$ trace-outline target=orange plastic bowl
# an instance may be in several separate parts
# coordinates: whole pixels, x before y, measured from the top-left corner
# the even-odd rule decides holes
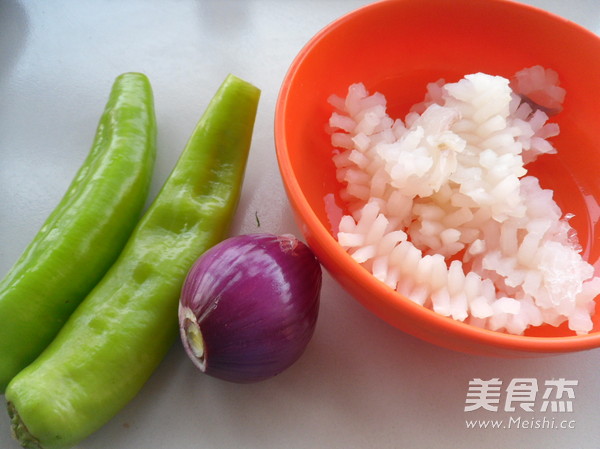
[[[556,70],[567,93],[563,111],[555,118],[561,128],[561,135],[553,140],[560,154],[541,159],[528,171],[538,177],[543,187],[553,189],[562,211],[576,214],[571,222],[578,232],[586,259],[598,267],[600,255],[599,225],[600,171],[600,109],[594,99],[600,88],[600,37],[571,22],[535,8],[504,0],[384,0],[358,9],[331,23],[312,38],[294,60],[283,82],[276,107],[275,140],[279,166],[287,194],[304,237],[324,266],[343,287],[370,311],[403,331],[440,346],[469,353],[500,356],[527,357],[592,349],[600,346],[600,312],[596,315],[593,333],[577,337],[565,327],[542,326],[520,336],[484,330],[440,315],[412,302],[378,281],[354,261],[336,242],[332,232],[344,206],[338,195],[341,186],[336,181],[329,135],[326,129],[331,110],[326,98],[333,93],[344,97],[350,84],[362,81],[371,92],[379,91],[387,97],[390,116],[403,118],[411,105],[422,100],[426,84],[442,77],[453,82],[469,73],[482,72],[510,77],[520,69],[538,64]]]

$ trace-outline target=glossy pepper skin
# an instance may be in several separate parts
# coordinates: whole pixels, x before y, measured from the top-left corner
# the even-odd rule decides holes
[[[185,276],[199,255],[226,237],[239,200],[260,92],[257,88],[230,74],[218,90],[198,124],[167,181],[138,225],[120,257],[99,284],[74,313],[56,338],[40,357],[14,378],[7,388],[6,397],[14,434],[24,447],[51,449],[71,447],[102,426],[135,396],[166,354],[178,335],[178,301]]]
[[[37,357],[56,335],[69,316],[110,267],[122,250],[141,215],[150,186],[156,153],[156,127],[152,88],[145,75],[137,73],[125,73],[115,80],[104,111],[99,122],[91,149],[64,196],[19,259],[0,283],[0,393],[3,393],[10,379]]]

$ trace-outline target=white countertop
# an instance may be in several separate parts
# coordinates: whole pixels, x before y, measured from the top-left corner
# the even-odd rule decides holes
[[[199,374],[177,344],[138,396],[107,425],[79,445],[79,449],[206,449],[423,448],[490,448],[598,449],[600,445],[600,373],[600,350],[540,359],[509,360],[471,356],[439,348],[404,334],[372,316],[325,274],[320,315],[316,333],[305,354],[292,368],[271,380],[251,385],[230,384]],[[233,232],[298,233],[279,177],[273,141],[273,114],[280,84],[292,59],[313,34],[340,15],[370,2],[366,0],[227,0],[31,1],[2,0],[0,8],[0,276],[9,269],[64,192],[88,150],[114,77],[125,71],[142,71],[149,76],[154,90],[159,130],[159,151],[152,196],[165,179],[205,107],[224,77],[231,72],[263,89],[243,193]],[[560,378],[577,382],[571,402],[573,412],[503,411],[506,386],[519,378],[539,383],[536,406],[541,404],[545,381]],[[600,2],[596,0],[527,0],[529,4],[553,11],[600,34]],[[464,411],[469,381],[477,378],[503,381],[500,411]],[[0,449],[18,449],[19,445],[10,438],[8,416],[0,410]],[[512,428],[467,429],[466,420],[502,420]],[[525,420],[532,424],[535,429],[523,429]]]

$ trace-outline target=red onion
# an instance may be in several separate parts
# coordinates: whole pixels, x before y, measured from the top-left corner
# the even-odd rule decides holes
[[[201,371],[209,375],[233,382],[246,383],[267,379],[284,371],[300,357],[312,337],[317,320],[322,276],[320,264],[307,246],[292,235],[251,234],[229,238],[205,252],[192,267],[184,283],[179,308],[179,318],[181,339],[188,356]]]

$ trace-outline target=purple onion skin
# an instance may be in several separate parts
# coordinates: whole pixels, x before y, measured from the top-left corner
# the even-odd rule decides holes
[[[179,308],[179,317],[182,341],[188,355],[197,367],[208,375],[232,382],[243,383],[257,382],[273,377],[291,366],[301,356],[313,335],[318,315],[322,277],[321,266],[310,249],[292,235],[252,234],[233,237],[218,244],[203,254],[192,267],[184,283]],[[197,339],[189,336],[199,330],[202,354],[198,353]]]

